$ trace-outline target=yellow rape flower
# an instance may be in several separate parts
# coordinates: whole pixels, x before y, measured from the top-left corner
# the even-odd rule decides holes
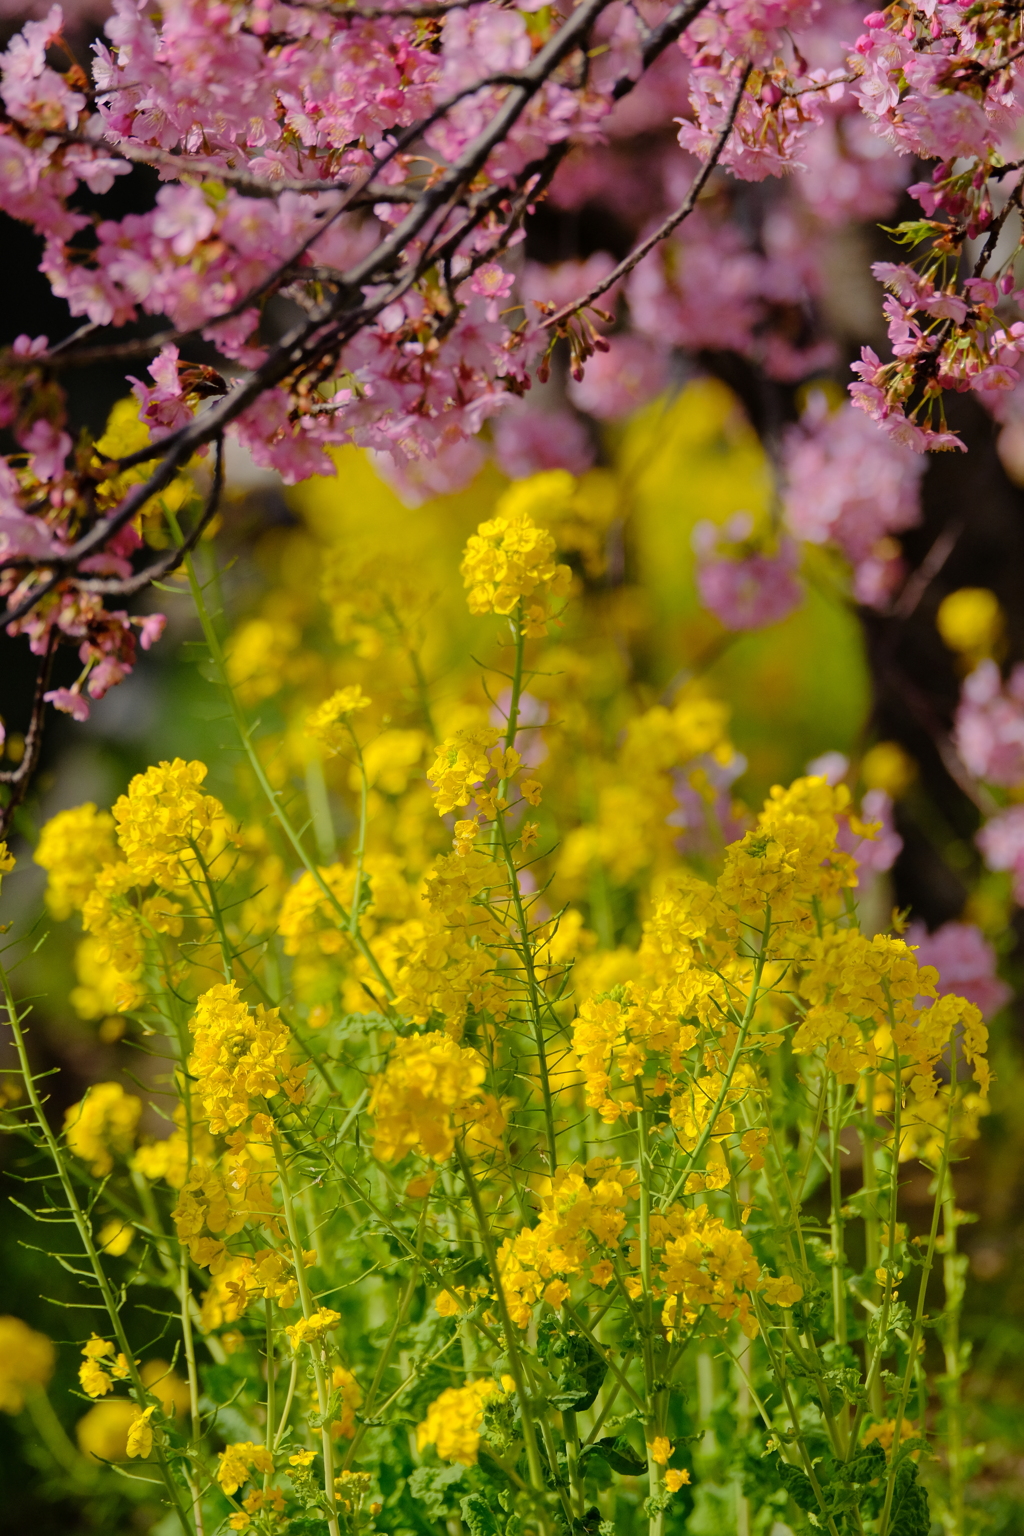
[[[56,919],[65,919],[74,911],[80,911],[94,886],[97,874],[103,865],[118,858],[114,837],[115,822],[109,812],[99,811],[92,802],[80,806],[60,812],[44,824],[33,858],[48,874],[46,900],[49,911]]]
[[[129,1362],[122,1352],[116,1354],[112,1343],[94,1334],[83,1347],[83,1361],[79,1369],[79,1377],[83,1390],[91,1397],[104,1397],[112,1388],[115,1380],[125,1380],[130,1373]]]
[[[439,815],[445,815],[468,802],[492,772],[493,749],[501,736],[497,727],[482,726],[458,730],[437,748],[434,762],[428,770],[427,777],[433,787],[435,804]]]
[[[349,722],[352,715],[368,707],[371,701],[363,692],[359,685],[350,685],[337,691],[306,717],[305,730],[306,735],[323,744],[331,757],[347,746],[351,746],[352,738]]]
[[[550,612],[550,599],[568,594],[573,576],[568,566],[555,564],[555,541],[551,534],[535,525],[526,504],[549,477],[542,474],[512,487],[498,503],[495,517],[480,524],[476,533],[469,538],[460,568],[472,613],[509,614],[522,602],[523,633],[529,636],[542,635]]]
[[[333,1422],[330,1427],[332,1437],[352,1438],[356,1428],[356,1414],[363,1401],[363,1392],[353,1373],[345,1367],[340,1365],[334,1367],[332,1375],[332,1388],[341,1392],[340,1418]]]
[[[445,1033],[436,1032],[397,1039],[384,1073],[374,1078],[369,1110],[375,1121],[374,1153],[383,1162],[394,1162],[411,1150],[440,1163],[449,1157],[453,1151],[456,1126],[481,1099],[481,1088],[487,1072],[483,1059],[473,1050],[459,1046]]]
[[[1001,639],[1004,631],[1004,617],[997,597],[991,590],[977,587],[965,587],[948,594],[941,602],[936,614],[936,626],[943,641],[950,650],[977,660],[991,653]]]
[[[287,1326],[285,1330],[293,1349],[297,1350],[302,1343],[310,1343],[321,1338],[329,1330],[337,1326],[341,1319],[341,1314],[329,1308],[320,1308],[312,1313],[309,1318],[301,1318],[294,1324]]]
[[[142,1111],[141,1100],[125,1091],[120,1083],[110,1082],[93,1085],[82,1100],[70,1107],[65,1114],[64,1131],[69,1150],[91,1166],[91,1173],[102,1178],[113,1170],[115,1157],[126,1157],[132,1150],[136,1128]]]
[[[761,1293],[770,1304],[788,1308],[800,1301],[803,1295],[803,1289],[788,1273],[778,1277],[765,1277],[761,1284]]]
[[[314,1462],[316,1453],[311,1450],[307,1449],[297,1452],[288,1458],[288,1465],[300,1468],[307,1468]]]
[[[52,1376],[56,1357],[54,1345],[49,1338],[33,1329],[16,1316],[0,1315],[0,1411],[15,1415],[23,1409],[27,1389],[46,1386]]]
[[[129,1458],[146,1458],[151,1454],[153,1446],[153,1432],[150,1421],[156,1408],[152,1405],[143,1410],[136,1407],[136,1415],[128,1429],[126,1445],[126,1453]]]
[[[113,808],[119,842],[129,866],[140,883],[154,882],[169,889],[185,881],[189,872],[199,874],[196,852],[208,861],[218,836],[224,833],[225,813],[220,802],[200,789],[208,771],[204,763],[177,758],[151,767],[131,780],[126,794],[119,798]]]
[[[273,1455],[267,1447],[250,1442],[239,1442],[228,1445],[220,1454],[216,1478],[225,1494],[232,1496],[248,1480],[251,1470],[265,1475],[274,1471]]]
[[[481,1380],[442,1392],[428,1407],[426,1419],[416,1427],[417,1447],[421,1452],[429,1445],[435,1445],[439,1458],[472,1466],[476,1464],[480,1443],[484,1408],[488,1399],[501,1390],[494,1381]]]
[[[76,1436],[81,1451],[89,1460],[99,1462],[115,1462],[123,1460],[127,1453],[128,1436],[138,1413],[138,1405],[124,1398],[117,1398],[96,1404],[76,1423]]]
[[[238,1129],[256,1116],[252,1132],[259,1139],[268,1140],[272,1125],[263,1126],[259,1101],[283,1092],[293,1104],[301,1102],[306,1064],[295,1064],[291,1059],[289,1030],[281,1021],[277,1010],[258,1005],[253,1013],[240,998],[238,986],[234,982],[215,985],[201,995],[189,1026],[195,1043],[188,1065],[213,1134]]]
[[[661,1466],[666,1466],[674,1448],[666,1436],[656,1436],[648,1445],[650,1456],[655,1463]]]
[[[670,1493],[676,1493],[683,1485],[689,1485],[691,1481],[688,1469],[670,1469],[665,1472],[665,1485]]]

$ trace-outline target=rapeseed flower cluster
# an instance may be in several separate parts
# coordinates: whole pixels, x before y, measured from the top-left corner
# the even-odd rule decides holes
[[[89,805],[53,818],[39,845],[54,913],[82,915],[75,1007],[99,1021],[124,1008],[165,1041],[154,1109],[169,1086],[181,1100],[164,1137],[136,1144],[142,1104],[115,1084],[98,1084],[68,1115],[66,1143],[95,1177],[118,1181],[90,1222],[103,1262],[175,1291],[189,1272],[192,1388],[219,1400],[228,1433],[267,1435],[206,1453],[239,1532],[324,1516],[332,1487],[343,1530],[366,1513],[370,1464],[382,1425],[409,1419],[416,1449],[393,1437],[399,1477],[469,1528],[486,1527],[489,1499],[525,1524],[563,1497],[585,1514],[596,1476],[649,1469],[655,1525],[668,1497],[702,1474],[702,1446],[684,1447],[675,1386],[697,1389],[691,1341],[714,1338],[772,1403],[769,1363],[800,1347],[792,1435],[826,1434],[821,1412],[860,1359],[869,1319],[840,1235],[866,1212],[879,1256],[870,1300],[926,1252],[889,1223],[891,1166],[917,1157],[944,1175],[949,1145],[976,1134],[988,1086],[985,1023],[898,936],[861,934],[853,905],[863,874],[851,850],[870,836],[846,788],[813,774],[774,790],[756,815],[732,797],[744,763],[731,739],[728,708],[695,682],[659,695],[628,664],[628,594],[600,583],[617,499],[560,472],[517,485],[469,539],[462,567],[473,612],[506,617],[491,679],[468,682],[454,655],[466,616],[429,638],[423,620],[432,599],[408,549],[323,553],[307,528],[274,532],[279,587],[230,644],[229,671],[244,702],[280,696],[237,779],[240,796],[257,765],[274,790],[274,817],[249,809],[237,832],[205,786],[204,765],[176,759],[137,777],[110,815]],[[130,1403],[113,1389],[135,1369],[106,1338],[91,1340],[82,1363],[82,1387],[97,1400],[78,1426],[85,1453],[117,1460],[151,1455],[176,1407]],[[819,1188],[833,1243],[800,1207],[820,1152],[853,1126],[864,1139],[864,1190]],[[570,646],[544,633],[570,579],[558,551],[579,555],[582,620]],[[881,1398],[914,1354],[901,1324],[883,1339]],[[465,1486],[427,1479],[433,1457],[479,1468]],[[573,1445],[575,1407],[605,1429],[585,1455]],[[329,596],[336,654],[315,628],[317,582]],[[521,1401],[501,1373],[518,1356],[527,1388]],[[0,1361],[0,1407],[35,1378],[5,1379]],[[797,1125],[778,1136],[780,1082]],[[529,1488],[497,1478],[504,1461]]]
[[[534,1304],[541,1299],[557,1309],[570,1294],[569,1279],[586,1275],[594,1285],[606,1286],[614,1273],[612,1255],[625,1229],[627,1204],[637,1196],[637,1174],[615,1159],[597,1158],[586,1164],[558,1170],[541,1193],[541,1209],[538,1223],[503,1241],[498,1257],[501,1279],[512,1321],[521,1328],[528,1326]]]
[[[397,1038],[384,1072],[373,1080],[369,1109],[374,1122],[374,1154],[384,1162],[391,1163],[413,1151],[438,1163],[447,1160],[453,1152],[457,1129],[486,1110],[483,1087],[487,1074],[486,1064],[477,1052],[459,1045],[443,1032]]]
[[[127,793],[116,800],[113,810],[119,844],[137,883],[154,883],[170,890],[201,876],[201,870],[219,850],[227,835],[225,812],[220,802],[200,789],[208,771],[206,765],[177,758],[170,762],[165,761],[132,778]]]
[[[115,1382],[127,1379],[130,1373],[130,1365],[125,1355],[115,1350],[114,1344],[94,1334],[83,1347],[83,1360],[79,1370],[79,1378],[82,1388],[89,1397],[104,1397],[112,1388]]]
[[[26,1393],[36,1388],[45,1388],[53,1375],[56,1359],[55,1347],[47,1336],[33,1329],[19,1318],[4,1314],[0,1319],[0,1411],[10,1414],[18,1414],[24,1408]]]
[[[215,985],[201,995],[190,1025],[194,1045],[188,1063],[211,1133],[218,1134],[247,1127],[250,1135],[261,1142],[270,1139],[274,1124],[262,1105],[282,1092],[293,1105],[301,1102],[308,1061],[297,1065],[292,1059],[290,1035],[277,1010],[258,1005],[253,1011],[241,998],[236,982]]]
[[[142,1110],[142,1102],[138,1097],[127,1093],[119,1082],[94,1084],[83,1099],[66,1111],[64,1129],[69,1150],[90,1165],[90,1170],[97,1178],[111,1173],[116,1159],[126,1159],[133,1149],[136,1131]]]
[[[470,1467],[477,1464],[484,1413],[487,1402],[502,1390],[495,1381],[479,1380],[461,1387],[447,1389],[429,1405],[425,1419],[416,1428],[417,1447],[421,1451],[432,1445],[443,1460],[458,1461]]]
[[[118,859],[114,819],[109,812],[98,810],[94,803],[90,802],[58,813],[43,826],[33,857],[36,863],[46,870],[49,876],[46,893],[47,907],[55,918],[64,919],[81,910],[95,886],[97,876],[102,867]]]
[[[534,522],[532,513],[565,500],[565,472],[554,471],[511,487],[498,502],[494,517],[482,523],[467,544],[461,567],[471,613],[509,615],[521,604],[522,632],[528,637],[543,636],[551,613],[551,600],[568,594],[572,581],[571,568],[555,561],[556,546],[553,536]]]
[[[216,1477],[224,1493],[233,1496],[253,1472],[263,1475],[273,1474],[274,1460],[272,1452],[268,1447],[250,1441],[231,1443],[220,1453]]]
[[[335,755],[344,748],[352,746],[351,720],[353,715],[369,707],[371,701],[363,692],[359,685],[349,685],[334,694],[306,717],[306,733],[312,739],[321,743],[330,755]]]

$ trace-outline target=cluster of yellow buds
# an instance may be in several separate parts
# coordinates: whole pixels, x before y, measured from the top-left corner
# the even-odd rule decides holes
[[[572,569],[555,561],[556,543],[550,532],[537,526],[530,514],[530,504],[544,499],[543,474],[511,487],[499,501],[493,518],[481,524],[468,541],[460,570],[469,595],[470,612],[508,615],[521,604],[522,632],[528,637],[542,636],[551,613],[551,600],[568,594],[572,584]]]
[[[494,1380],[477,1380],[462,1387],[447,1389],[428,1406],[426,1419],[416,1427],[417,1448],[421,1451],[433,1444],[442,1459],[461,1462],[465,1465],[475,1465],[478,1457],[484,1411],[487,1401],[502,1390]]]
[[[130,1373],[129,1361],[123,1353],[115,1351],[114,1344],[94,1334],[83,1347],[83,1361],[79,1369],[79,1379],[82,1387],[88,1396],[95,1398],[105,1396],[112,1388],[115,1381],[127,1379]]]
[[[293,1349],[297,1350],[303,1343],[312,1343],[323,1338],[326,1332],[336,1327],[341,1320],[341,1316],[338,1312],[328,1308],[319,1308],[308,1317],[300,1318],[296,1323],[287,1326],[285,1330]]]

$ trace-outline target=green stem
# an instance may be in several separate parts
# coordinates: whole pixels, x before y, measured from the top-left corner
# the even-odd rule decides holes
[[[335,1499],[333,1445],[327,1418],[329,1395],[324,1372],[322,1343],[314,1338],[309,1344],[317,1392],[319,1415],[321,1419],[321,1441],[324,1465],[325,1489],[330,1536],[341,1536]],[[273,1141],[277,1169],[280,1179],[287,1231],[291,1247],[303,1318],[308,1321],[312,1317],[314,1309],[305,1272],[302,1246],[296,1220],[287,1167],[280,1138],[275,1130]]]
[[[767,947],[772,928],[771,905],[766,903],[765,919],[759,952],[755,958],[753,978],[744,1013],[739,1025],[736,1039],[718,1097],[683,1170],[662,1204],[663,1209],[672,1205],[684,1187],[688,1177],[707,1145],[731,1087],[746,1041],[760,991],[761,980],[767,957]]]
[[[270,783],[256,749],[249,725],[229,679],[224,651],[207,607],[191,554],[186,554],[184,562],[193,600],[207,646],[221,686],[226,694],[235,727],[255,777],[292,849],[338,916],[342,927],[349,929],[350,915],[307,853],[300,837],[280,803],[280,796]],[[356,930],[354,942],[389,999],[394,996],[394,990],[372,952],[363,935]],[[168,511],[168,519],[179,547],[184,543],[174,512]]]
[[[66,1201],[106,1308],[119,1350],[124,1356],[140,1410],[147,1397],[147,1391],[141,1379],[130,1344],[124,1330],[117,1302],[93,1241],[90,1225],[80,1205],[56,1137],[45,1114],[36,1089],[23,1031],[5,967],[0,962],[0,984],[26,1091],[34,1115],[61,1183]],[[162,1478],[185,1535],[193,1536],[193,1530],[169,1467],[163,1445],[157,1439],[156,1450]]]
[[[945,1366],[944,1390],[946,1413],[945,1433],[949,1481],[950,1536],[963,1536],[964,1518],[963,1409],[961,1385],[962,1368],[960,1334],[960,1316],[964,1293],[964,1259],[957,1251],[957,1217],[952,1179],[947,1166],[943,1183],[943,1273],[945,1297],[943,1339]]]
[[[936,1175],[936,1191],[926,1253],[922,1266],[913,1326],[904,1374],[894,1420],[892,1461],[887,1479],[885,1499],[878,1527],[878,1536],[887,1536],[895,1485],[895,1477],[902,1425],[918,1358],[922,1345],[927,1287],[934,1264],[945,1183],[949,1166],[949,1155],[956,1098],[956,1053],[954,1040],[952,1054],[950,1099],[940,1163]],[[897,1114],[896,1119],[897,1138],[893,1144],[893,1184],[897,1184],[899,1142],[898,1138],[899,1122]],[[901,1086],[898,1054],[896,1058],[895,1093],[897,1110],[900,1104]],[[894,1224],[890,1231],[890,1245],[895,1241]]]
[[[456,1140],[455,1151],[474,1212],[478,1231],[491,1276],[504,1334],[510,1370],[519,1400],[524,1442],[532,1488],[541,1499],[544,1494],[544,1481],[534,1420],[532,1399],[528,1393],[526,1375],[515,1330],[510,1315],[493,1239],[469,1160],[461,1144]],[[542,1517],[545,1531],[550,1531],[550,1521],[546,1511]]]

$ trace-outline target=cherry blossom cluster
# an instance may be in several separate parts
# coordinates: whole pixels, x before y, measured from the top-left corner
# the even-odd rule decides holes
[[[139,518],[187,462],[230,435],[288,483],[331,469],[330,449],[353,441],[376,451],[410,497],[455,487],[479,467],[483,426],[510,474],[589,464],[594,440],[581,419],[616,420],[665,389],[676,353],[735,352],[770,378],[797,383],[839,360],[822,313],[829,231],[849,219],[889,216],[920,160],[931,169],[911,190],[926,216],[902,231],[918,258],[879,266],[893,358],[864,352],[853,402],[883,427],[877,454],[848,416],[807,420],[785,451],[789,532],[762,547],[741,532],[700,555],[703,598],[733,628],[774,621],[799,599],[792,536],[837,544],[853,563],[855,596],[882,605],[900,576],[893,536],[913,523],[915,474],[901,451],[960,446],[942,418],[944,391],[973,389],[989,404],[1016,385],[1024,335],[1004,232],[1019,215],[1017,80],[1024,60],[1021,15],[993,0],[901,1],[868,15],[847,0],[581,0],[542,7],[536,0],[167,0],[116,0],[87,71],[71,54],[59,5],[24,26],[0,59],[0,206],[44,238],[43,273],[83,326],[66,344],[23,338],[0,364],[0,412],[19,446],[2,485],[4,624],[47,656],[60,641],[78,645],[84,670],[73,690],[46,690],[77,715],[131,666],[137,626],[109,604],[167,568],[140,551]],[[129,475],[113,500],[96,492],[115,481],[87,446],[71,451],[61,370],[107,355],[119,329],[143,315],[167,323],[157,339],[121,348],[140,357],[131,381],[151,440],[118,460]],[[523,260],[524,219],[546,200],[558,214],[600,206],[635,243],[633,252],[553,265]],[[145,211],[113,216],[103,199],[141,164],[161,183]],[[573,361],[565,405],[530,407],[531,382],[548,374],[563,341]],[[857,475],[814,507],[815,485],[857,460]],[[216,349],[219,370],[187,361],[196,340]],[[769,199],[757,185],[786,172]]]

